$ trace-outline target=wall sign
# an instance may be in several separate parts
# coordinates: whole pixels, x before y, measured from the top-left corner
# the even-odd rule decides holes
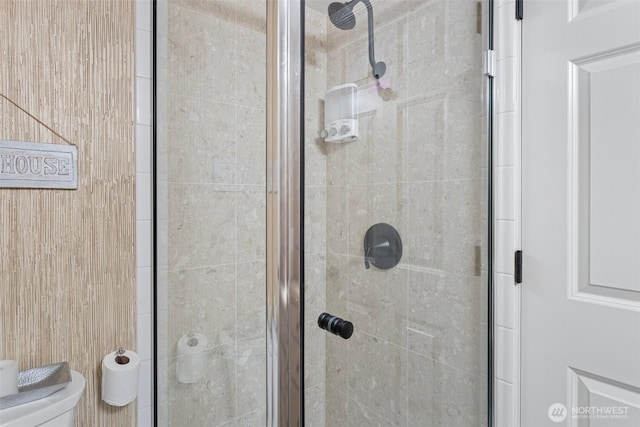
[[[60,189],[77,189],[77,147],[70,145],[51,144],[0,140],[0,188],[37,188]]]

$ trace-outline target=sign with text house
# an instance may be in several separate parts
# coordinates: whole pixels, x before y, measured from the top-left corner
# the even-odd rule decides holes
[[[77,189],[77,147],[68,145],[0,140],[0,188],[37,188],[60,189]]]

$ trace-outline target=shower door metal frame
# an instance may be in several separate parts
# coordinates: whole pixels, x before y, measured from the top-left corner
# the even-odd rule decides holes
[[[303,136],[304,98],[304,0],[267,0],[267,246],[267,332],[267,427],[304,426],[303,395],[304,386],[303,357],[304,330],[303,325],[303,298],[304,198],[302,181],[304,174]]]
[[[266,333],[267,351],[267,427],[304,426],[304,265],[303,259],[304,233],[304,21],[305,0],[267,0],[267,247],[267,329]],[[493,259],[494,249],[493,204],[494,111],[495,89],[492,73],[485,73],[486,80],[484,109],[487,115],[488,189],[488,308],[487,425],[494,426],[494,342]],[[487,27],[483,42],[483,55],[494,49],[494,0],[481,0],[482,6],[488,8],[484,22]]]
[[[486,120],[487,170],[487,252],[487,326],[488,330],[487,341],[487,427],[493,427],[495,423],[495,379],[494,358],[495,332],[494,328],[495,318],[494,281],[495,228],[494,223],[495,201],[494,197],[495,189],[494,183],[495,161],[496,154],[494,144],[496,112],[493,105],[496,99],[495,74],[496,65],[495,61],[494,14],[497,6],[495,0],[481,0],[481,7],[487,7],[487,15],[484,23],[487,27],[486,34],[483,34],[482,49],[483,58],[484,90],[485,101],[483,106],[487,115]]]

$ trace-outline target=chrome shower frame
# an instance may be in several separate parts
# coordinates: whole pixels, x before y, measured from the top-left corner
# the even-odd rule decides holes
[[[267,0],[267,245],[267,426],[304,426],[303,395],[304,386],[303,357],[304,328],[303,323],[303,257],[304,239],[303,227],[304,209],[302,180],[304,172],[303,137],[304,88],[304,0]]]

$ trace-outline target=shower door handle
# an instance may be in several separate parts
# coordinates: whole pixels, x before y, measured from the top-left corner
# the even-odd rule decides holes
[[[341,318],[327,313],[322,313],[318,319],[318,326],[323,329],[333,334],[341,337],[344,339],[348,339],[353,335],[354,328],[352,323]]]

